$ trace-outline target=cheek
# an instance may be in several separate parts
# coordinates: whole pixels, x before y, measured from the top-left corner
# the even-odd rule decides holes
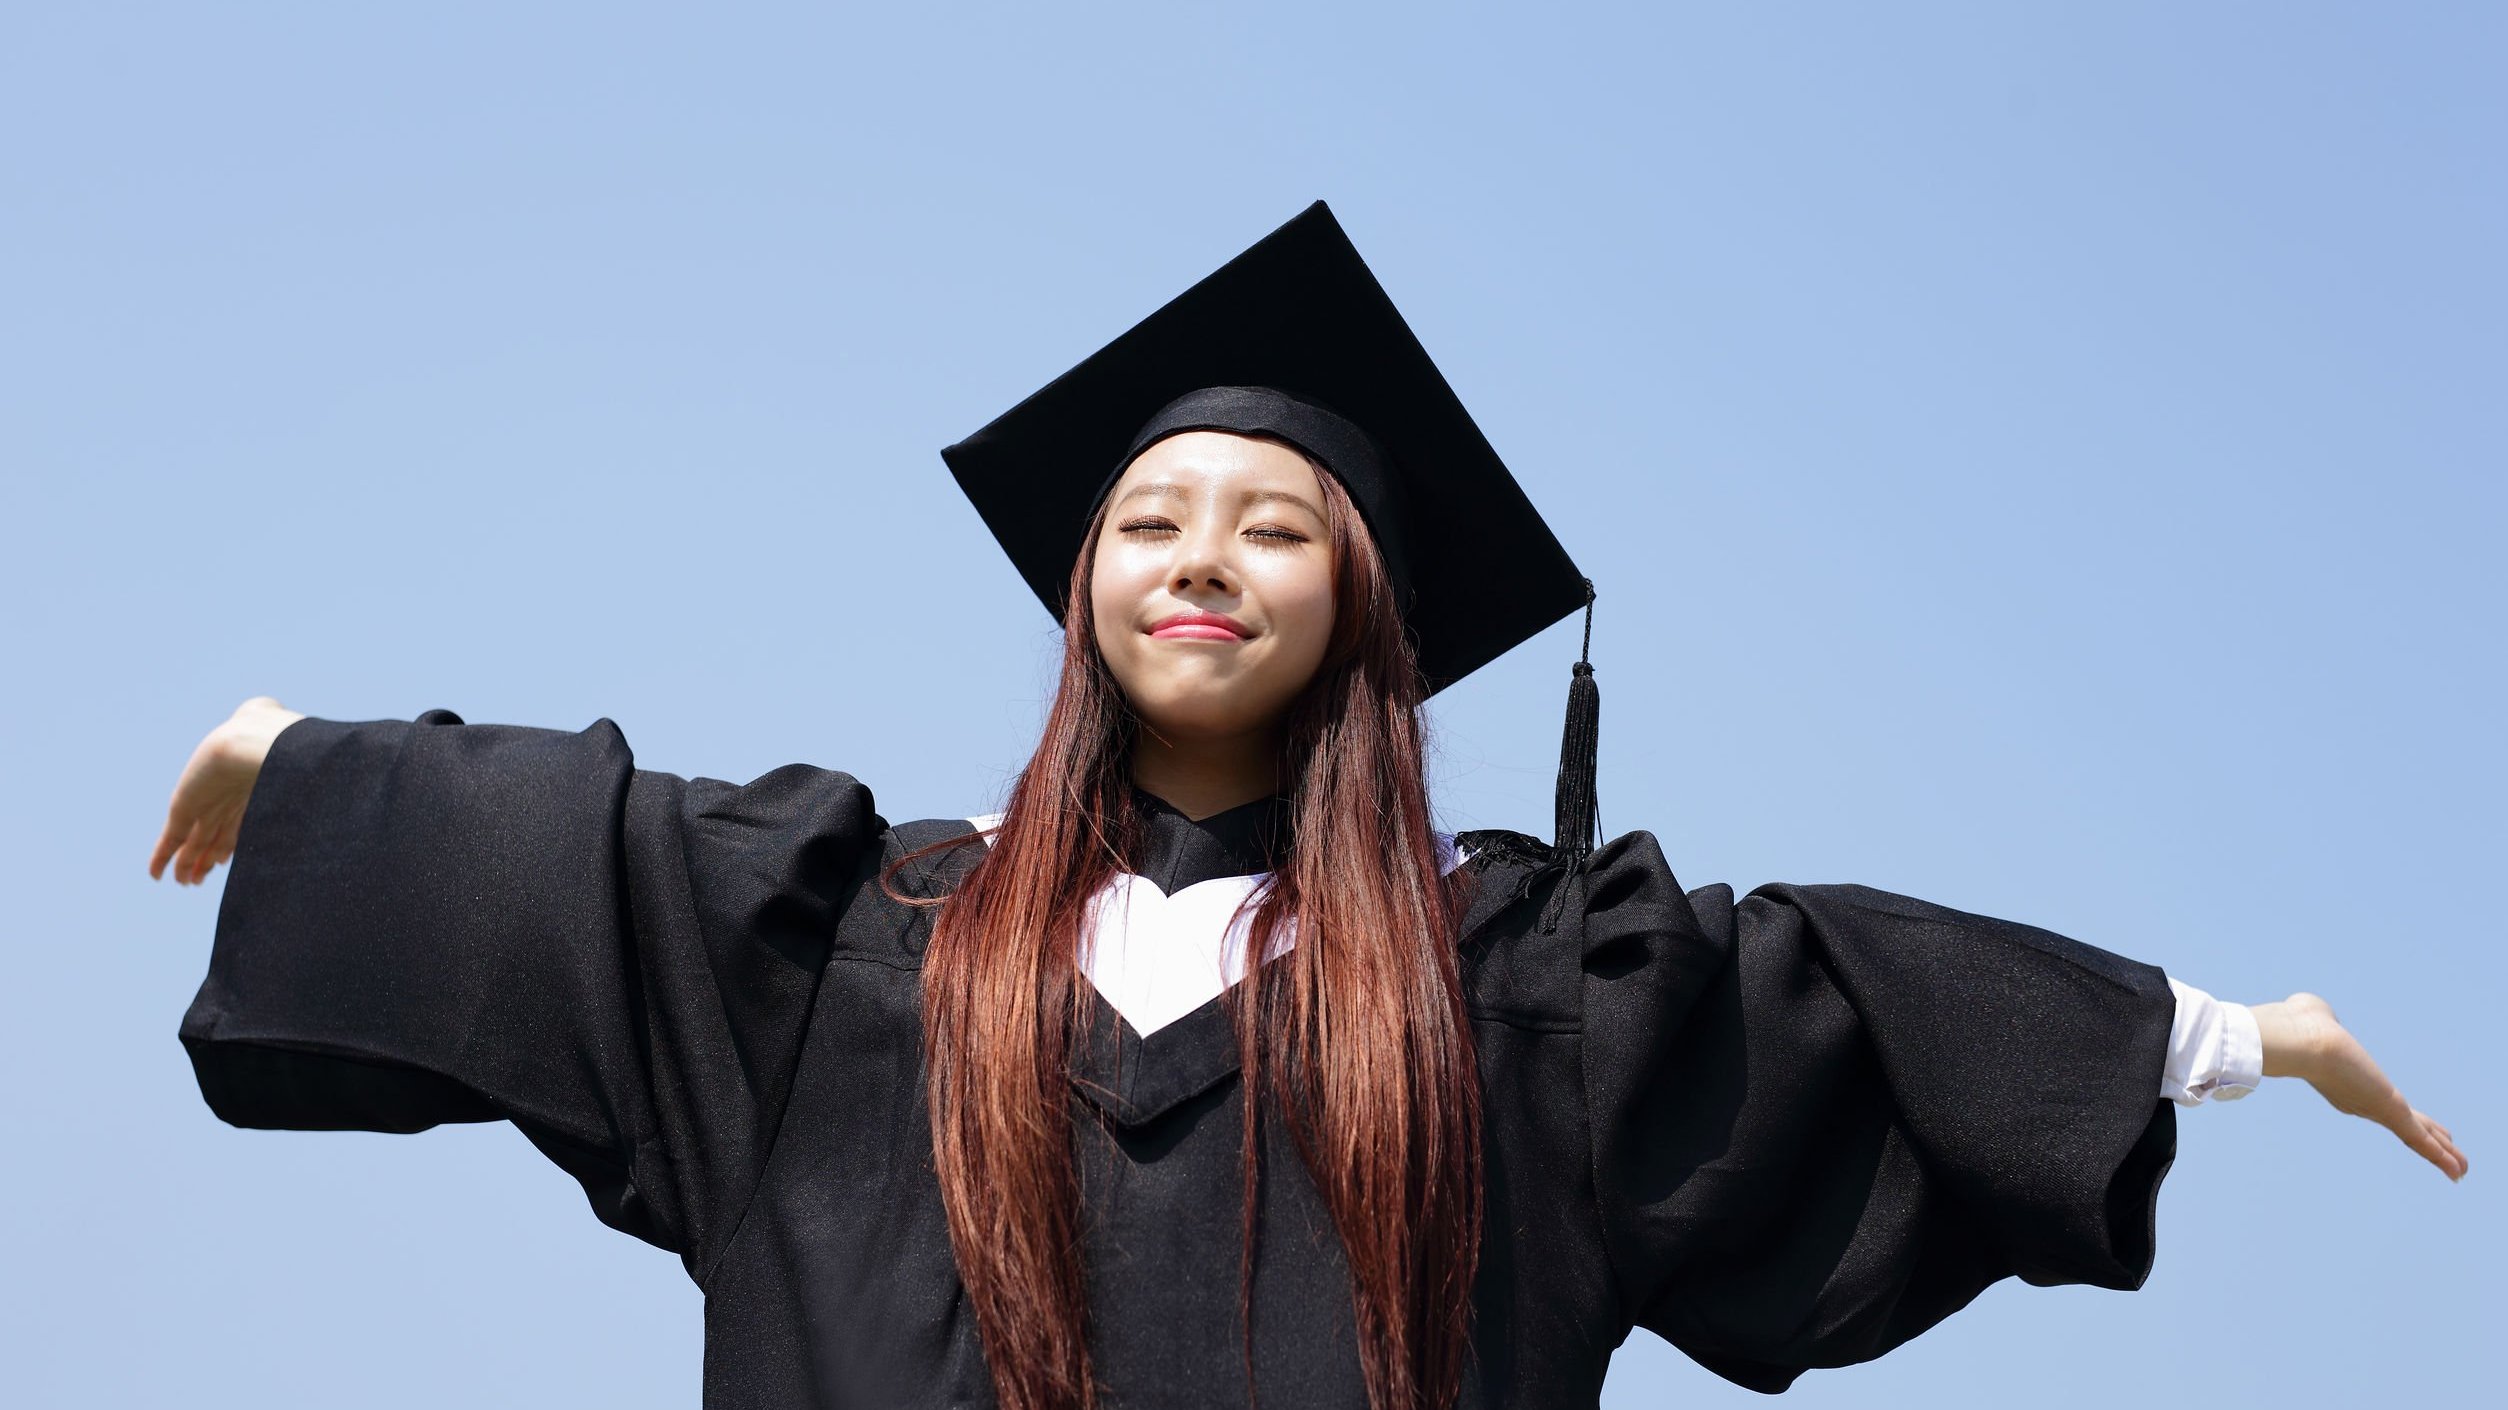
[[[1167,554],[1111,537],[1100,544],[1091,570],[1091,590],[1095,608],[1102,614],[1120,614],[1135,610],[1146,597],[1163,586]]]
[[[1294,654],[1303,661],[1319,660],[1329,643],[1336,612],[1329,573],[1308,569],[1284,576],[1272,584],[1268,598],[1276,628],[1282,632],[1285,644],[1294,643]]]
[[[1153,564],[1147,571],[1141,562],[1129,562],[1118,544],[1103,546],[1094,564],[1089,583],[1093,627],[1101,652],[1121,678],[1136,649],[1138,640],[1135,624],[1139,606],[1146,593],[1161,581]]]

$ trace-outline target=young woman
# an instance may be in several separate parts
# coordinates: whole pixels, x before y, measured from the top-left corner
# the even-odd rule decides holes
[[[1578,580],[1319,206],[950,454],[952,467],[1065,628],[1063,671],[1043,737],[999,816],[888,824],[852,776],[795,764],[741,786],[638,769],[610,721],[573,734],[459,720],[330,722],[256,698],[203,741],[183,775],[150,868],[195,884],[232,858],[209,975],[181,1030],[208,1102],[238,1126],[414,1131],[444,1121],[507,1119],[582,1183],[602,1220],[677,1252],[706,1293],[708,1406],[1592,1406],[1613,1347],[1643,1325],[1739,1384],[1779,1391],[1806,1369],[1867,1360],[1924,1331],[1999,1278],[2139,1286],[2179,1106],[2295,1074],[2457,1177],[2466,1163],[2443,1128],[2410,1108],[2319,999],[2226,1006],[2146,965],[2036,929],[1855,886],[1681,887],[1648,833],[1591,846],[1591,680],[1581,663],[1557,839],[1432,829],[1418,724],[1426,695],[1562,615]]]

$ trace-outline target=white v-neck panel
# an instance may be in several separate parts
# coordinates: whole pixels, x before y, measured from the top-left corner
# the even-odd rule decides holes
[[[1254,900],[1272,876],[1267,872],[1205,879],[1166,895],[1148,877],[1118,871],[1092,899],[1084,923],[1080,963],[1092,986],[1142,1038],[1197,1010],[1244,978]],[[1471,855],[1458,846],[1452,833],[1436,833],[1441,873],[1449,873]],[[1280,927],[1265,961],[1277,958],[1296,944],[1296,922],[1292,916]],[[967,819],[989,846],[1004,815],[997,813]]]

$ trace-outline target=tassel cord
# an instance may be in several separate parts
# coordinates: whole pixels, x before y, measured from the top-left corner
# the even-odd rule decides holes
[[[1556,930],[1571,886],[1582,894],[1584,877],[1599,841],[1598,769],[1599,691],[1590,657],[1595,592],[1591,580],[1586,580],[1584,638],[1579,660],[1573,665],[1555,796],[1553,854],[1565,863],[1563,874],[1543,912],[1540,928],[1545,933]]]

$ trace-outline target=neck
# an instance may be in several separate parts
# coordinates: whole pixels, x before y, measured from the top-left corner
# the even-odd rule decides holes
[[[1269,730],[1219,739],[1168,742],[1144,730],[1131,755],[1132,782],[1196,821],[1279,792],[1281,785],[1278,732]]]

